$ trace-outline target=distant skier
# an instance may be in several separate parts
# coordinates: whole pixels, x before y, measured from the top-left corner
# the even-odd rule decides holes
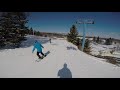
[[[43,58],[39,55],[41,53],[44,57],[47,55],[43,54],[42,49],[43,48],[44,48],[41,44],[41,43],[36,40],[35,41],[34,46],[32,52],[33,53],[36,48],[37,50],[37,55],[39,59]]]
[[[51,37],[49,40],[51,44]]]

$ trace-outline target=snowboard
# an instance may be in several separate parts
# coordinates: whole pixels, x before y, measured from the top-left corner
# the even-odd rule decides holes
[[[37,59],[36,62],[37,62],[41,61],[44,57],[43,55],[42,57]]]
[[[36,62],[38,62],[42,60],[43,58],[47,57],[47,56],[50,52],[51,51],[47,51],[45,54],[46,56],[42,56],[42,57],[36,60]]]

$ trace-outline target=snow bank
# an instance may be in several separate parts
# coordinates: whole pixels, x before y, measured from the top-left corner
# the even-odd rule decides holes
[[[115,51],[112,55],[110,52],[111,51],[116,47],[118,46],[114,45],[103,45],[99,44],[91,43],[91,53],[92,55],[96,55],[109,56],[120,58],[120,52],[119,51]]]

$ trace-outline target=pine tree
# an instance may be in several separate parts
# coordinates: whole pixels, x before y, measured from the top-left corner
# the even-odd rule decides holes
[[[36,33],[37,36],[40,36],[40,32],[38,30]]]
[[[110,45],[112,45],[113,40],[110,36],[109,41],[110,39]]]
[[[30,30],[28,28],[25,30],[25,34],[29,35]]]
[[[4,42],[4,36],[3,38],[4,34],[4,31],[2,30],[1,23],[0,24],[0,48],[5,45],[4,44],[5,40]]]
[[[2,14],[0,18],[1,29],[2,33],[3,31],[2,36],[5,40],[7,42],[14,43],[12,44],[18,43],[22,40],[23,40],[25,34],[25,30],[28,28],[24,25],[26,24],[28,20],[26,20],[27,18],[26,13],[22,12],[6,12],[2,13]]]
[[[90,53],[90,48],[91,50],[90,45],[90,41],[87,39],[86,39],[84,48],[84,52],[89,53]]]
[[[27,16],[28,15],[24,12],[13,12],[13,17],[16,29],[19,34],[20,37],[24,37],[25,33],[25,29],[26,31],[28,27],[26,27],[26,23],[28,23]]]
[[[106,39],[105,45],[112,45],[112,40],[113,39],[110,38]]]
[[[72,27],[70,29],[70,33],[68,33],[67,38],[68,41],[76,45],[77,43],[78,32],[76,27],[74,26],[76,25],[72,25]]]
[[[93,42],[96,42],[96,37],[94,35],[93,40]]]
[[[81,49],[82,44],[80,38],[77,38],[77,45],[78,49]]]
[[[29,34],[32,35],[33,35],[33,30],[31,26]],[[34,35],[36,32],[37,31],[34,31]]]
[[[9,36],[11,32],[12,34],[13,28],[12,30],[13,25],[12,16],[11,12],[6,13],[5,11],[4,13],[2,13],[0,20],[1,26],[1,30],[4,38],[7,39]]]
[[[99,43],[100,41],[100,39],[98,35],[96,42]]]

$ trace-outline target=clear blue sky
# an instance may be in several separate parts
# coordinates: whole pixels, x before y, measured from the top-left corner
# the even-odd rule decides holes
[[[43,32],[53,32],[68,33],[72,25],[78,20],[82,18],[83,19],[94,19],[95,23],[96,24],[91,24],[87,25],[87,29],[86,31],[87,35],[95,36],[99,36],[108,37],[119,38],[120,40],[120,12],[30,12],[30,16],[28,17],[29,21],[28,26],[31,27],[35,30]],[[76,26],[78,27],[77,28],[78,32],[82,35],[83,27],[83,25],[81,24]]]

